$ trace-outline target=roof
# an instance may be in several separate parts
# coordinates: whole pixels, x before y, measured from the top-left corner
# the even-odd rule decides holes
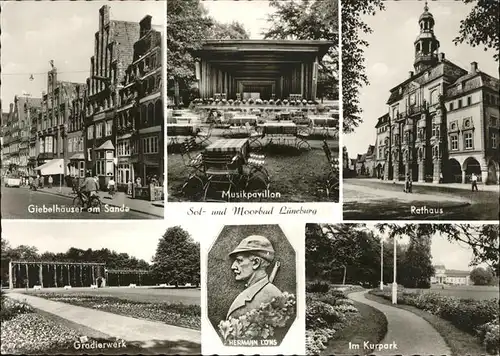
[[[469,271],[453,270],[446,270],[445,273],[447,277],[466,277],[470,275],[470,273]]]
[[[377,128],[381,126],[389,123],[390,119],[388,112],[377,119],[377,124],[374,126]]]
[[[460,77],[447,89],[446,93],[447,97],[452,97],[472,90],[477,89],[484,87],[491,89],[497,92],[500,90],[500,83],[499,79],[493,77],[481,71],[478,71],[474,73],[468,73]]]
[[[454,63],[446,59],[443,59],[433,66],[415,74],[391,89],[389,99],[387,100],[387,104],[391,104],[402,99],[407,92],[411,89],[408,83],[414,82],[416,85],[421,86],[438,78],[443,76],[447,78],[448,81],[453,82],[462,76],[467,74],[467,71]],[[403,88],[400,93],[399,88]]]
[[[112,140],[106,140],[102,145],[95,149],[98,150],[114,150],[114,147],[111,141]]]

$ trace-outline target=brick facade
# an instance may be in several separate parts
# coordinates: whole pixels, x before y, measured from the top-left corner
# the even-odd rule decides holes
[[[116,21],[110,19],[110,10],[108,5],[104,5],[99,11],[99,30],[95,33],[94,54],[90,60],[90,76],[87,82],[87,96],[85,126],[86,169],[99,177],[100,187],[106,187],[110,178],[116,175],[116,129],[114,123],[116,119],[116,111],[119,104],[118,100],[119,85],[123,82],[127,65],[133,62],[134,44],[139,38],[139,24],[134,22]]]
[[[117,112],[116,123],[117,135],[117,151],[118,165],[117,184],[124,189],[129,181],[136,182],[139,177],[142,184],[147,184],[154,175],[158,181],[163,182],[164,161],[163,142],[163,118],[162,85],[162,71],[161,32],[155,30],[151,24],[151,16],[146,16],[140,22],[140,38],[134,45],[133,62],[127,67],[125,76],[119,94],[120,107]]]

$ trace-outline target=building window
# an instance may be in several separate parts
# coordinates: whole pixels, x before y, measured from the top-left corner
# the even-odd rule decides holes
[[[118,172],[117,183],[126,184],[130,181],[133,181],[133,177],[131,176],[131,172],[130,165],[126,164],[122,164],[118,166]]]
[[[464,122],[464,126],[467,128],[469,128],[471,124],[470,119],[466,119]]]
[[[439,150],[438,146],[434,146],[432,150],[433,154],[433,157],[438,157],[439,151]]]
[[[494,132],[492,132],[491,135],[491,146],[493,149],[497,149],[497,134]]]
[[[118,156],[130,156],[130,140],[126,140],[118,142]]]
[[[73,152],[73,138],[69,138],[71,139],[68,139],[68,151],[69,153]]]
[[[92,138],[93,140],[93,134],[94,126],[92,125],[87,128],[87,139],[91,140]]]
[[[47,136],[45,140],[45,152],[48,153],[53,153],[53,137],[51,136]]]
[[[472,99],[470,95],[468,98],[467,96],[467,104],[469,107],[472,103]]]
[[[464,134],[464,145],[465,149],[472,149],[473,147],[473,139],[472,132],[468,132]]]
[[[458,135],[452,135],[451,138],[451,150],[456,150],[460,149],[458,147]]]
[[[112,120],[108,120],[107,122],[106,120],[105,126],[106,124],[105,129],[105,136],[111,136],[112,134]]]
[[[143,138],[142,141],[143,146],[143,150],[142,150],[144,154],[153,154],[158,153],[158,137],[156,136],[150,136],[152,137]]]
[[[84,176],[85,178],[84,162],[85,161],[80,161],[79,164],[79,176],[83,178]]]
[[[454,103],[452,102],[451,101],[449,105],[449,109],[451,112],[454,108]]]
[[[409,102],[410,106],[412,106],[416,104],[416,94],[414,93],[412,94],[411,94],[409,98]]]
[[[458,108],[461,108],[462,106],[462,99],[459,99],[458,102]]]
[[[436,89],[432,91],[430,97],[430,103],[431,105],[435,104],[439,102],[439,91],[440,90]]]
[[[490,118],[490,126],[495,127],[497,126],[498,120],[496,117],[492,116]]]
[[[103,133],[103,124],[101,123],[97,123],[96,126],[96,138],[101,138]]]

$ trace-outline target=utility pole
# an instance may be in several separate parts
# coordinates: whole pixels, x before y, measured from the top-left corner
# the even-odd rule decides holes
[[[392,295],[392,304],[397,304],[397,280],[396,282],[397,274],[397,255],[396,257],[397,249],[397,244],[396,237],[394,237],[393,240],[393,274]]]

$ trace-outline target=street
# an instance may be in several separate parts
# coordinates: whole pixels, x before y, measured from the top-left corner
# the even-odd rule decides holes
[[[32,191],[26,188],[13,188],[1,186],[1,210],[3,219],[123,219],[158,219],[158,217],[133,211],[119,211],[120,209],[107,205],[105,200],[102,201],[102,209],[100,213],[78,212],[74,211],[72,204],[72,197],[56,195],[59,188],[55,187],[51,189],[45,188],[44,190]]]
[[[413,192],[409,194],[403,192],[403,181],[395,184],[368,179],[344,179],[343,184],[343,215],[345,220],[372,220],[395,219],[424,220],[498,220],[499,209],[498,200],[498,190],[492,190],[491,186],[480,186],[479,191],[473,193],[468,189],[461,189],[439,185],[413,185]]]

